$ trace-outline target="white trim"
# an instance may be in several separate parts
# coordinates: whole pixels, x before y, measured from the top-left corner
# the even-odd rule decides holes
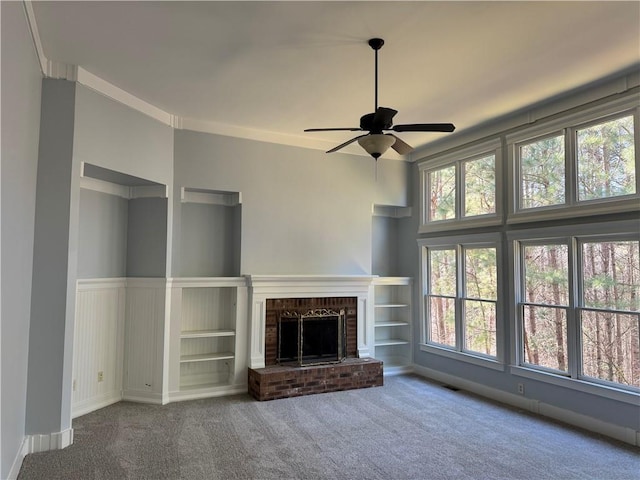
[[[579,108],[575,111],[568,113],[560,113],[552,119],[546,120],[542,117],[539,123],[505,135],[507,144],[523,143],[529,140],[534,140],[538,137],[543,137],[554,132],[563,130],[570,127],[580,127],[582,124],[597,120],[604,117],[637,109],[637,106],[640,101],[640,94],[636,92],[628,93],[617,98]]]
[[[89,72],[82,67],[77,67],[77,82],[103,95],[155,119],[168,126],[173,126],[174,122],[174,117],[169,113],[143,100]]]
[[[128,401],[138,403],[152,404],[157,405],[163,405],[167,403],[167,402],[163,395],[153,392],[138,390],[124,390],[122,393],[122,401]]]
[[[167,279],[167,288],[186,288],[201,287],[205,288],[210,287],[247,287],[247,279],[243,277],[173,277]]]
[[[269,143],[299,147],[304,142],[305,148],[317,150],[327,150],[335,147],[335,143],[320,139],[308,136],[285,134],[281,133],[250,128],[191,118],[182,117],[177,123],[175,128],[199,132],[240,138]],[[354,148],[344,153],[370,158],[368,153],[359,148]],[[385,159],[390,160],[406,160],[402,157],[391,150],[385,154]]]
[[[112,277],[110,278],[86,278],[77,279],[77,291],[90,290],[94,290],[104,288],[110,289],[113,288],[122,288],[126,287],[127,283],[127,277]]]
[[[560,375],[521,366],[512,365],[510,368],[510,373],[517,376],[531,379],[574,390],[599,396],[625,403],[636,405],[640,407],[640,394],[632,391],[628,391],[617,388]]]
[[[53,432],[49,434],[41,434],[27,435],[26,440],[28,451],[28,453],[35,453],[63,449],[69,446],[73,443],[73,428],[68,429],[60,432]]]
[[[526,410],[535,414],[552,418],[558,421],[604,435],[635,446],[640,446],[640,433],[634,429],[613,424],[565,409],[561,408],[533,399],[528,398],[522,395],[513,394],[491,387],[418,365],[414,365],[414,372],[419,375],[435,381],[453,386],[502,403]]]
[[[589,104],[605,102],[610,100],[614,95],[623,95],[630,90],[640,85],[640,76],[637,72],[633,72],[599,85],[587,85],[583,91],[575,93],[569,93],[564,97],[543,105],[533,105],[526,111],[512,113],[483,125],[460,131],[449,136],[440,141],[433,142],[420,149],[413,152],[409,155],[409,161],[434,156],[462,144],[468,144],[492,136],[501,135],[505,132],[527,127],[532,124]]]
[[[476,157],[480,158],[484,157],[486,153],[494,152],[502,147],[502,142],[501,137],[495,137],[483,141],[465,145],[440,154],[424,157],[416,161],[419,171],[435,169],[437,167],[446,165],[458,161],[472,160]]]
[[[130,194],[129,187],[89,177],[82,176],[80,179],[80,188],[82,189],[94,191],[127,199],[130,199]]]
[[[28,440],[27,436],[25,436],[17,452],[8,474],[7,480],[16,480],[19,474],[24,459],[26,455],[30,453],[29,450]]]
[[[435,345],[420,343],[419,346],[420,350],[426,352],[468,363],[498,371],[504,372],[506,366],[496,358],[486,357],[475,355],[471,352],[455,350],[451,348],[440,347]]]
[[[46,67],[47,61],[43,48],[33,8],[32,1],[28,0],[24,0],[23,5],[26,16],[28,26],[32,39],[38,60],[43,77],[47,69]]]
[[[219,387],[207,388],[189,391],[179,391],[169,392],[168,397],[168,403],[188,400],[192,400],[217,397],[231,395],[246,393],[248,392],[248,384],[241,384],[239,385],[224,385]]]
[[[76,418],[92,412],[121,401],[123,400],[122,392],[121,391],[116,394],[112,392],[108,392],[102,395],[84,400],[73,405],[72,414],[72,418]]]
[[[228,192],[198,189],[187,187],[181,187],[180,194],[181,203],[192,203],[209,204],[227,206],[235,206],[242,203],[242,197],[240,192]]]
[[[127,186],[106,181],[90,177],[81,176],[80,181],[80,188],[103,193],[110,195],[117,196],[129,200],[139,198],[150,198],[154,197],[164,198],[168,198],[168,187],[164,185]]]

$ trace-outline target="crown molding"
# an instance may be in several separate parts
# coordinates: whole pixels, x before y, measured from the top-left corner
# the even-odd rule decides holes
[[[45,54],[39,33],[31,0],[22,0],[31,35],[43,76],[46,78],[63,79],[76,82],[94,91],[150,117],[174,129],[194,131],[295,147],[325,151],[334,147],[336,142],[319,139],[256,129],[184,117],[167,112],[114,85],[80,66],[49,60]],[[367,153],[354,146],[352,149],[346,148],[343,153],[370,158]],[[391,151],[384,158],[388,160],[406,160],[408,159]]]
[[[28,26],[41,70],[44,76],[47,69],[47,60],[44,54],[44,52],[36,21],[32,3],[30,0],[23,0],[23,6],[25,13]]]
[[[175,116],[139,98],[101,78],[96,75],[89,72],[81,67],[77,67],[77,82],[105,96],[134,109],[169,126],[173,126]]]

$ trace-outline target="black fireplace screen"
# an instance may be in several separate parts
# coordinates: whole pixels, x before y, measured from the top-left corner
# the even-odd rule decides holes
[[[343,361],[346,356],[346,343],[345,310],[338,312],[326,309],[311,310],[304,314],[284,312],[278,320],[278,352],[277,359],[280,364],[314,365],[328,363],[337,363]]]

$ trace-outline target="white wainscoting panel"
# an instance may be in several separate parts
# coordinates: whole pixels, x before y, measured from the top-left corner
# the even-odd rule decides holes
[[[163,399],[163,381],[166,278],[128,278],[127,282],[124,371],[123,399],[151,403],[166,403]]]
[[[73,418],[121,400],[123,363],[125,300],[126,278],[108,278],[106,279],[88,279],[78,280],[77,285],[75,330],[74,335],[72,412]]]

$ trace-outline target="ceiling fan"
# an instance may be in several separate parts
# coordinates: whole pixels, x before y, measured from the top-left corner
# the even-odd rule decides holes
[[[409,153],[414,149],[395,135],[383,132],[387,131],[400,132],[454,132],[455,126],[450,123],[429,123],[393,125],[392,119],[398,112],[392,108],[378,107],[378,52],[384,44],[384,40],[380,38],[371,38],[368,43],[375,53],[375,112],[363,115],[360,119],[360,127],[334,128],[319,128],[305,129],[304,132],[333,131],[367,131],[368,133],[357,136],[327,151],[326,153],[333,153],[356,141],[376,160],[391,147],[398,153],[404,155]]]

